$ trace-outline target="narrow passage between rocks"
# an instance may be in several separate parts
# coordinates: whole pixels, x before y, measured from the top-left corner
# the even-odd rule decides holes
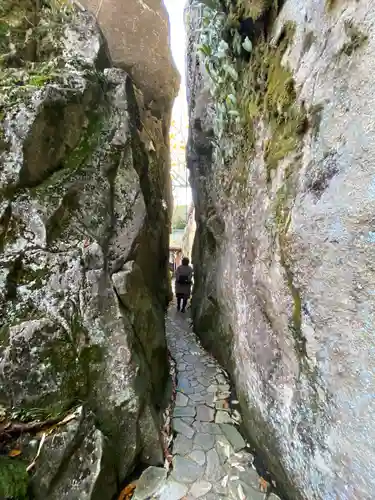
[[[253,457],[248,446],[238,430],[241,416],[236,408],[237,402],[231,398],[231,389],[227,375],[212,356],[203,349],[189,325],[189,316],[176,313],[174,308],[169,311],[166,325],[169,348],[172,356],[176,362],[177,374],[177,389],[173,420],[173,428],[175,435],[173,443],[173,467],[168,478],[166,473],[141,482],[137,488],[135,498],[140,500],[150,498],[165,500],[189,500],[199,498],[208,500],[227,499],[251,500],[280,499],[275,494],[262,491],[265,485],[253,466]]]

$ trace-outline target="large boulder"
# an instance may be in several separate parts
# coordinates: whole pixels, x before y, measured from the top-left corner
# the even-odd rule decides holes
[[[111,55],[115,66],[125,69],[132,77],[137,86],[141,89],[147,101],[160,101],[165,104],[171,102],[178,90],[179,80],[171,55],[169,44],[169,24],[167,12],[162,0],[81,0],[82,4],[88,8],[97,18],[108,42]]]
[[[188,53],[188,90],[191,133],[188,148],[197,224],[193,258],[195,273],[193,312],[195,327],[205,346],[211,349],[233,374],[248,434],[265,458],[286,498],[301,499],[343,498],[356,500],[375,497],[375,479],[372,468],[375,459],[374,398],[375,394],[373,320],[375,302],[372,286],[374,282],[374,157],[375,7],[371,2],[336,2],[324,0],[285,0],[281,11],[265,11],[268,2],[231,2],[231,12],[220,13],[218,6],[204,9],[192,1],[186,15],[190,27]],[[249,19],[258,19],[258,38],[250,21],[237,23]],[[220,2],[205,2],[212,7]]]
[[[170,104],[156,116],[144,105],[144,97],[123,69],[113,69],[103,36],[92,14],[69,6],[59,12],[44,6],[37,16],[38,30],[24,35],[36,39],[37,58],[26,59],[27,40],[14,37],[22,32],[24,17],[30,15],[27,2],[6,8],[5,26],[10,40],[17,41],[3,60],[0,99],[1,110],[0,143],[0,423],[1,452],[21,446],[21,459],[31,462],[40,447],[36,464],[30,471],[33,499],[101,500],[113,498],[119,486],[138,464],[162,465],[164,460],[160,432],[160,416],[168,374],[167,350],[164,333],[164,315],[168,292],[167,268],[168,260],[169,212],[168,139],[165,124],[169,122]],[[1,463],[0,497],[16,496],[12,488],[19,484],[19,496],[23,486],[16,476],[13,486],[6,483],[4,471],[15,470],[16,457]],[[20,421],[26,430],[30,427],[36,430],[14,442]],[[50,422],[43,434],[33,425],[44,420]]]

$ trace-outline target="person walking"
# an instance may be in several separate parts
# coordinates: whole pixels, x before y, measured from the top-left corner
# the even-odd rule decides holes
[[[189,264],[190,262],[188,258],[184,257],[182,260],[182,264],[177,268],[175,278],[175,291],[177,302],[177,311],[185,312],[186,308],[191,292],[192,281],[193,273],[193,269]]]

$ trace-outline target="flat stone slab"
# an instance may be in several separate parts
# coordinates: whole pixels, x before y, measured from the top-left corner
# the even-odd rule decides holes
[[[187,407],[175,407],[173,413],[173,417],[194,417],[196,414],[196,409],[193,407],[185,406]]]
[[[218,481],[224,474],[217,451],[215,449],[211,449],[207,454],[207,464],[205,474],[205,478],[208,479],[212,482]]]
[[[201,478],[205,470],[195,462],[189,459],[177,455],[172,459],[173,466],[172,477],[177,481],[183,483],[192,483],[196,481]]]
[[[192,449],[193,445],[193,441],[182,434],[178,434],[175,439],[173,443],[173,454],[185,455],[189,453]]]
[[[227,424],[221,424],[221,428],[229,441],[233,447],[234,451],[237,452],[246,447],[246,443],[241,435],[235,426]]]
[[[215,423],[220,424],[228,423],[229,424],[233,424],[233,421],[230,415],[227,411],[218,410],[216,413],[215,418]]]
[[[177,391],[181,392],[185,394],[191,394],[195,392],[197,392],[191,386],[187,378],[181,377],[181,373],[178,377],[177,387]]]
[[[191,426],[194,422],[194,417],[182,417],[182,420],[186,423]]]
[[[218,389],[218,386],[215,384],[213,384],[207,387],[207,392],[212,393],[216,393]]]
[[[198,380],[199,383],[205,387],[208,387],[213,383],[206,378],[204,377],[199,377]]]
[[[200,450],[192,450],[186,457],[194,461],[199,465],[201,466],[205,465],[206,461],[206,455],[204,451]]]
[[[199,361],[199,357],[197,355],[189,354],[184,356],[184,361],[188,363],[193,364]]]
[[[179,500],[187,495],[188,490],[188,486],[177,482],[172,479],[168,479],[165,486],[162,490],[159,497],[163,500]]]
[[[180,392],[177,392],[176,394],[175,405],[178,406],[183,406],[181,407],[187,406],[189,399],[186,395]]]
[[[186,423],[180,418],[173,418],[172,425],[173,430],[178,433],[182,434],[188,438],[192,438],[194,434],[194,430]]]
[[[218,388],[219,392],[228,392],[230,391],[230,387],[229,384],[225,384],[227,383],[218,385]]]
[[[189,395],[189,397],[194,403],[199,402],[205,402],[206,398],[206,395],[203,393],[197,393]]]
[[[215,444],[215,439],[214,435],[206,433],[196,433],[194,438],[193,447],[196,449],[202,449],[205,451],[207,451],[213,448]]]
[[[244,450],[240,452],[239,452],[232,456],[228,459],[227,464],[230,466],[242,465],[245,469],[250,471],[250,475],[254,470],[252,466],[252,465],[254,458],[254,456],[250,453]]]
[[[234,454],[235,453],[233,447],[225,435],[216,435],[216,449],[218,453],[220,461],[223,464],[227,462]]]
[[[266,495],[258,490],[254,488],[250,487],[245,483],[237,479],[231,480],[231,477],[228,482],[228,486],[229,498],[235,500],[265,500]]]
[[[195,498],[200,498],[209,493],[212,488],[212,484],[210,482],[202,480],[197,482],[193,484],[190,491],[191,495]]]
[[[146,500],[151,497],[161,492],[161,491],[165,485],[165,481],[167,477],[167,473],[166,469],[152,466],[146,469],[141,475],[137,483],[137,486],[135,491],[134,500]]]
[[[215,413],[213,409],[205,405],[199,405],[201,406],[197,406],[196,413],[196,419],[197,421],[206,422],[212,422],[214,419],[214,415]]]
[[[219,424],[214,423],[210,422],[201,422],[195,421],[192,426],[196,431],[205,433],[218,435],[223,434],[223,432]]]
[[[205,387],[202,385],[198,383],[198,385],[194,388],[194,392],[199,393],[201,393],[205,391]]]
[[[204,496],[204,500],[218,500],[218,496],[214,493],[210,492]]]

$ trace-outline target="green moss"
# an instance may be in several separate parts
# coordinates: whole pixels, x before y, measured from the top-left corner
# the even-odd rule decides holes
[[[65,0],[41,0],[37,2],[30,0],[20,0],[16,2],[12,0],[3,0],[0,4],[0,99],[7,108],[11,108],[15,104],[27,98],[35,87],[41,87],[58,76],[60,70],[64,63],[62,56],[62,38],[64,25],[73,17],[74,10],[71,3]]]
[[[30,267],[23,267],[22,272],[19,277],[18,281],[18,285],[28,285],[31,290],[40,290],[44,285],[45,281],[50,275],[50,269],[44,268],[34,269]]]
[[[293,76],[289,68],[282,61],[283,56],[294,35],[295,27],[294,23],[286,23],[282,31],[281,40],[277,46],[272,46],[268,43],[260,43],[254,48],[248,65],[243,64],[240,70],[241,80],[238,85],[239,93],[238,99],[243,133],[244,152],[247,157],[254,151],[254,145],[256,134],[255,129],[259,121],[263,120],[269,127],[270,137],[265,146],[264,158],[267,170],[267,179],[271,180],[271,172],[277,168],[278,163],[290,153],[298,149],[307,126],[307,114],[305,109],[296,103],[296,94]]]
[[[42,199],[55,195],[60,195],[64,185],[68,184],[80,171],[86,164],[89,160],[91,156],[95,151],[98,144],[103,127],[106,125],[106,117],[104,109],[99,109],[92,113],[88,117],[88,127],[83,133],[78,145],[65,157],[60,169],[53,174],[45,181],[36,188],[30,190],[34,195]]]
[[[30,290],[42,289],[44,282],[51,272],[46,268],[37,268],[33,267],[28,263],[19,257],[10,264],[9,270],[6,281],[6,296],[8,300],[13,300],[17,299],[17,286],[27,285]]]
[[[0,347],[1,349],[5,349],[9,344],[9,325],[5,325],[0,327]]]
[[[250,17],[255,20],[259,18],[263,14],[270,9],[273,5],[277,5],[277,0],[237,0],[234,8],[231,0],[226,4],[228,4],[232,14],[235,18],[240,19]]]
[[[267,181],[271,182],[271,172],[277,169],[278,163],[289,154],[298,149],[301,143],[301,139],[302,135],[300,131],[303,130],[304,117],[291,111],[287,121],[278,122],[277,120],[271,120],[271,137],[266,143],[264,155],[267,171]]]
[[[7,306],[7,324],[4,328],[3,333],[6,343],[9,340],[8,335],[9,328],[20,324],[25,321],[37,320],[45,317],[45,313],[37,309],[30,299],[25,302],[13,301],[8,301]]]
[[[9,203],[8,205],[0,219],[0,251],[3,252],[7,238],[8,233],[11,220],[11,212],[12,214],[11,206]]]
[[[278,162],[297,149],[301,143],[302,137],[305,133],[307,116],[304,108],[296,103],[296,95],[294,81],[290,69],[282,63],[282,58],[284,53],[294,34],[294,28],[289,24],[285,29],[286,35],[281,44],[277,49],[269,54],[269,60],[267,80],[267,87],[265,101],[265,113],[269,123],[271,136],[266,145],[265,152],[265,160],[267,171],[267,179],[271,180],[271,172],[277,168]]]
[[[276,232],[279,241],[280,257],[280,262],[285,271],[287,282],[291,295],[293,304],[292,315],[290,321],[289,328],[295,343],[295,348],[300,364],[301,369],[305,367],[307,358],[306,343],[306,339],[302,332],[302,302],[299,290],[294,283],[294,278],[287,254],[287,234],[291,220],[291,213],[289,205],[289,198],[293,198],[288,190],[288,186],[290,182],[290,178],[284,179],[284,185],[277,193],[275,207]]]
[[[85,130],[79,143],[66,157],[60,169],[53,174],[45,181],[36,187],[31,189],[31,194],[44,203],[52,204],[58,201],[58,206],[49,218],[46,224],[46,229],[47,241],[49,245],[53,244],[57,239],[61,238],[65,230],[69,227],[72,216],[79,207],[79,200],[78,191],[75,185],[80,179],[84,179],[87,168],[90,168],[90,159],[97,149],[100,139],[101,133],[106,124],[106,116],[102,109],[93,114],[89,118],[89,124],[86,130]]]
[[[342,0],[326,0],[325,6],[328,13],[335,9],[340,2],[341,1],[342,3]]]
[[[352,21],[345,21],[345,30],[346,34],[349,39],[343,46],[340,52],[350,56],[367,42],[368,36],[362,32],[360,30]]]
[[[51,81],[51,76],[47,74],[46,75],[40,74],[38,75],[31,75],[29,79],[28,83],[33,86],[40,87],[44,86],[47,83]]]
[[[29,478],[26,469],[28,464],[22,460],[15,458],[11,458],[3,456],[0,456],[0,498],[15,500],[26,500],[29,498],[28,493],[28,488]]]

